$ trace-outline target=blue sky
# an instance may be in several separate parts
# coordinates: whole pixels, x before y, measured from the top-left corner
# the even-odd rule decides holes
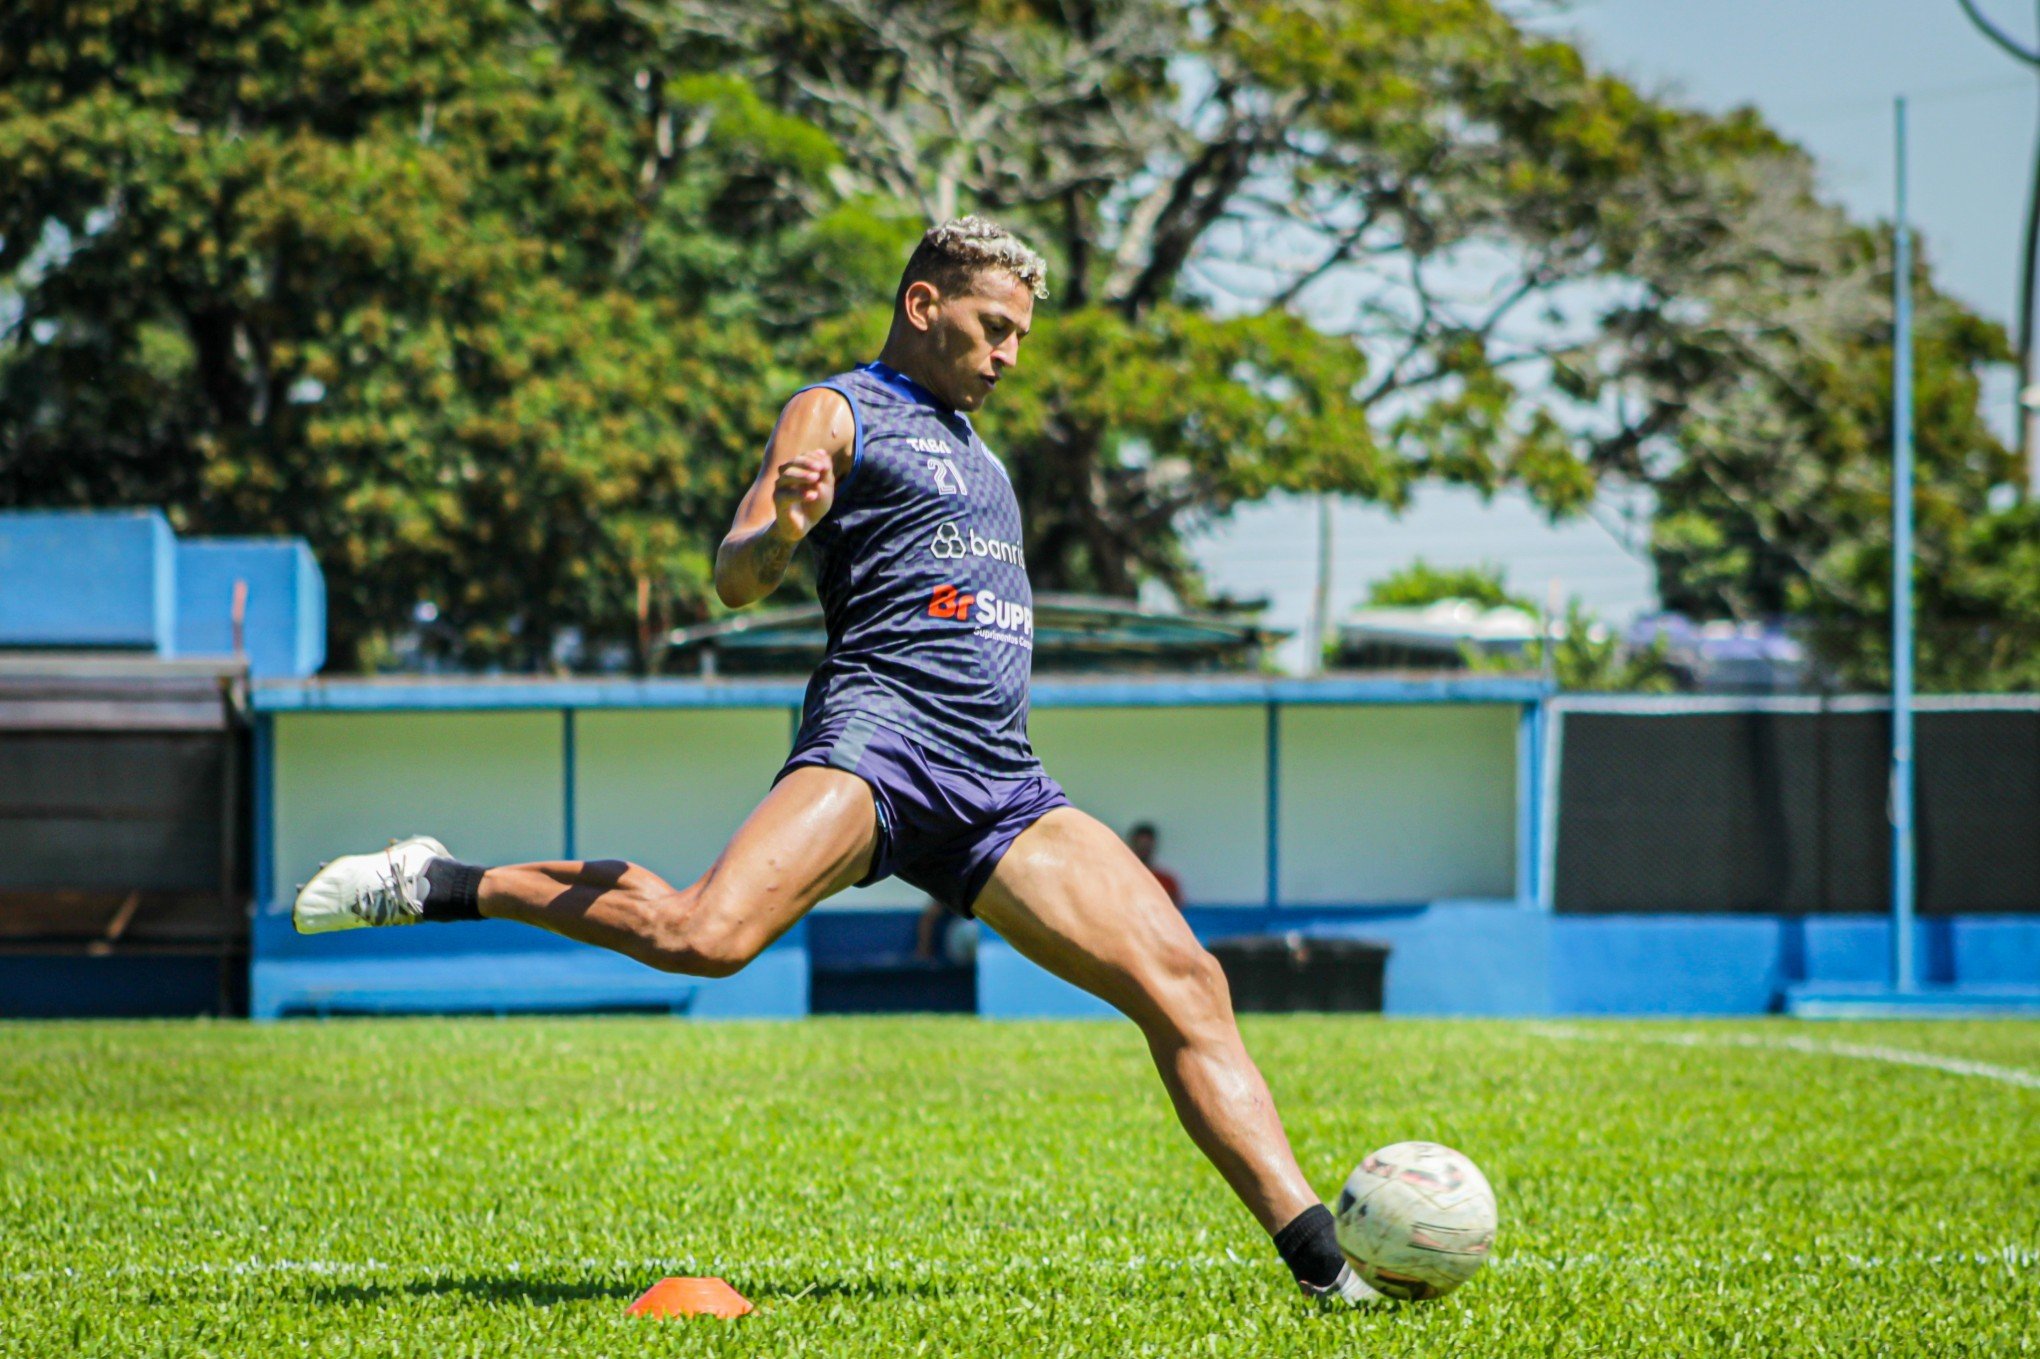
[[[1913,213],[1941,284],[1986,315],[2013,324],[2025,201],[2040,110],[2040,80],[1973,30],[1954,0],[1577,0],[1541,26],[1571,33],[1595,62],[1666,98],[1717,111],[1748,103],[1816,157],[1827,193],[1861,219],[1888,218],[1892,210],[1892,99],[1902,93],[1912,99]],[[1553,583],[1611,619],[1622,619],[1654,603],[1649,568],[1621,538],[1637,525],[1634,508],[1610,503],[1597,518],[1552,527],[1517,496],[1484,505],[1471,493],[1433,487],[1400,520],[1368,506],[1342,505],[1335,516],[1334,614],[1361,599],[1369,582],[1419,555],[1443,566],[1491,561],[1507,567],[1513,585],[1542,598]],[[1273,625],[1295,629],[1305,624],[1316,563],[1315,510],[1306,502],[1282,498],[1249,509],[1199,540],[1197,552],[1215,587],[1243,596],[1268,595]],[[2037,0],[1982,0],[1988,14],[2021,39],[2034,38]],[[1986,394],[1994,421],[2009,432],[2014,386],[2008,372]]]

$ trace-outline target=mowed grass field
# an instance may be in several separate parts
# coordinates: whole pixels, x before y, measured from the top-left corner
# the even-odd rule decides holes
[[[1393,1139],[1440,1139],[1473,1155],[1497,1186],[1503,1222],[1494,1265],[1450,1299],[1371,1314],[1321,1313],[1298,1296],[1267,1242],[1178,1130],[1131,1026],[898,1019],[739,1025],[635,1019],[421,1020],[278,1024],[0,1025],[0,1355],[862,1355],[1623,1356],[2002,1356],[2040,1353],[2040,1087],[2040,1024],[1492,1023],[1328,1018],[1247,1021],[1308,1173],[1328,1198],[1361,1154]],[[744,1320],[639,1321],[624,1307],[662,1274],[723,1274],[759,1306]],[[1888,1061],[1891,1049],[1976,1064],[1955,1072]]]

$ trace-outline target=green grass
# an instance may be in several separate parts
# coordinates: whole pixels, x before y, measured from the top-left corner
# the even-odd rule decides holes
[[[827,1020],[767,1025],[605,1020],[0,1025],[0,1355],[1070,1355],[1613,1356],[2040,1355],[2040,1089],[1823,1053],[1726,1045],[1736,1033],[1905,1048],[2040,1072],[2040,1024],[1514,1024],[1293,1018],[1249,1021],[1247,1035],[1282,1103],[1303,1164],[1326,1196],[1370,1147],[1413,1136],[1451,1142],[1482,1163],[1499,1192],[1503,1226],[1494,1265],[1449,1300],[1377,1314],[1317,1314],[1297,1295],[1267,1242],[1174,1125],[1134,1032],[1126,1025]],[[722,1273],[760,1306],[743,1321],[639,1322],[623,1308],[662,1274]]]

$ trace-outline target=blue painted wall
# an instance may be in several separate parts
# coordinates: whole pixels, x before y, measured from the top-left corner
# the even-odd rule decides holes
[[[1780,965],[1782,921],[1767,918],[1671,917],[1549,917],[1553,933],[1550,948],[1551,1012],[1561,1014],[1633,1014],[1656,1015],[1759,1014],[1773,1010],[1786,980]]]
[[[193,1017],[221,1013],[221,962],[214,957],[183,955],[115,955],[99,957],[79,955],[25,954],[0,957],[0,1019],[92,1017],[129,1018],[156,1017]]]
[[[233,653],[232,603],[235,581],[249,585],[244,636],[251,676],[260,679],[307,678],[324,664],[326,625],[324,579],[308,546],[301,539],[187,539],[176,544],[176,651],[185,656],[227,656]]]
[[[1297,932],[1308,936],[1364,939],[1388,945],[1391,950],[1385,979],[1385,1010],[1405,1014],[1536,1015],[1550,1013],[1550,917],[1509,902],[1479,901],[1400,907],[1259,908],[1189,907],[1184,914],[1197,936],[1206,943],[1232,935]],[[1113,1013],[1107,1006],[1041,970],[996,939],[986,939],[979,950],[979,1013],[997,1017],[1103,1017]]]
[[[2040,917],[1960,917],[1948,921],[1953,978],[1972,985],[2040,985]]]
[[[1391,944],[1385,1004],[1389,1014],[1576,1015],[1752,1015],[1774,1012],[1786,982],[1877,983],[1886,977],[1888,929],[1880,918],[1556,918],[1490,903],[1446,903],[1430,908],[1359,908],[1294,914],[1310,933],[1366,937]],[[257,1017],[388,1011],[509,1012],[609,1008],[662,1010],[702,1017],[790,1017],[806,1013],[810,947],[838,961],[883,943],[888,951],[911,931],[904,913],[883,913],[863,928],[826,917],[802,926],[735,978],[707,982],[657,973],[628,960],[529,928],[502,923],[297,936],[280,915],[258,918],[251,1011]],[[217,995],[217,966],[210,958],[0,959],[0,1015],[169,1015],[206,1013]],[[2040,984],[2040,919],[1971,917],[1921,923],[1923,958],[1937,928],[1953,962],[1952,979],[1979,986]],[[1110,1007],[1037,969],[994,936],[983,937],[978,954],[979,1013],[993,1017],[1111,1018]],[[1202,937],[1209,939],[1270,924],[1260,908],[1192,908],[1189,914]]]
[[[1390,1014],[1533,1015],[1759,1015],[1780,1010],[1786,986],[1799,982],[1880,984],[1889,975],[1889,922],[1880,917],[1662,916],[1556,917],[1507,903],[1439,903],[1429,907],[1224,912],[1192,908],[1185,915],[1205,941],[1230,933],[1298,931],[1370,939],[1390,944],[1384,1007]],[[2030,986],[2040,983],[2040,918],[1962,917],[1918,922],[1917,944],[1927,981]],[[980,945],[979,1012],[1000,1017],[1091,1017],[1111,1014],[1107,1007],[1041,971],[1002,944]]]
[[[175,539],[166,519],[157,511],[85,512],[0,511],[0,647],[119,648],[175,655]]]
[[[1494,899],[1417,901],[1410,904],[1192,905],[1185,916],[1199,937],[1286,931],[1369,938],[1390,946],[1385,999],[1389,1013],[1505,1015],[1607,1014],[1733,1015],[1775,1012],[1798,983],[1873,984],[1885,978],[1890,927],[1883,917],[1681,916],[1559,916],[1546,911],[1551,848],[1548,798],[1555,795],[1549,725],[1527,716],[1493,724],[1491,747],[1515,786],[1516,802],[1490,818],[1498,854]],[[690,1012],[800,1013],[807,961],[844,948],[898,947],[903,922],[812,925],[717,992],[541,936],[545,951],[525,932],[459,940],[498,969],[487,986],[441,960],[329,951],[329,939],[306,941],[316,953],[272,948],[269,921],[257,932],[257,1013],[275,1013],[367,978],[394,1009],[424,998],[424,1008],[550,1006],[593,993],[675,1001]],[[601,720],[618,709],[788,708],[799,699],[797,685],[575,680],[567,682],[267,685],[255,692],[265,723],[350,721],[327,713],[451,715],[575,708],[591,759]],[[1537,697],[1477,690],[1418,693],[1351,681],[1044,683],[1037,696],[1044,708],[1304,705],[1314,715],[1330,704],[1489,703]],[[2040,918],[1920,920],[1915,944],[1929,982],[2006,985],[2040,983]],[[980,947],[977,986],[980,1013],[995,1016],[1100,1016],[1105,1005],[1045,974],[995,938]],[[621,800],[651,805],[655,818],[620,837],[658,846],[669,841],[656,777]],[[769,770],[783,748],[775,714],[756,734],[756,769]],[[547,843],[554,806],[549,795],[527,843]],[[503,816],[501,805],[473,811],[482,840]],[[617,745],[622,768],[642,759],[640,733]],[[744,787],[703,804],[719,813],[741,804],[751,790]],[[554,755],[541,754],[527,785],[545,788]],[[351,794],[328,800],[347,812],[382,801]],[[750,756],[732,745],[728,774],[735,779]],[[421,808],[444,819],[447,797],[434,795]],[[274,790],[267,760],[258,761],[258,787]],[[382,947],[375,936],[342,936],[353,947]],[[371,844],[377,836],[351,833],[324,838]],[[1309,724],[1283,713],[1279,735]],[[442,931],[401,932],[424,946]],[[278,794],[265,790],[257,804],[266,816]],[[267,847],[276,831],[263,823],[256,838]],[[539,994],[519,999],[508,979]],[[668,744],[699,741],[675,729]],[[557,728],[541,723],[546,740],[558,743]],[[371,960],[380,978],[357,970]]]
[[[237,579],[250,586],[243,636],[253,676],[268,679],[306,679],[325,662],[325,593],[323,575],[303,540],[234,538],[178,540],[162,513],[151,511],[0,512],[0,647],[135,650],[163,657],[232,655],[232,597]]]

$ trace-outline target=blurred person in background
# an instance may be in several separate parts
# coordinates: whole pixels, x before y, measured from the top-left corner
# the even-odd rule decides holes
[[[1137,859],[1147,868],[1164,890],[1173,904],[1180,910],[1184,901],[1180,880],[1175,873],[1159,864],[1155,858],[1159,842],[1158,832],[1153,823],[1144,821],[1133,826],[1127,835],[1127,842]]]

